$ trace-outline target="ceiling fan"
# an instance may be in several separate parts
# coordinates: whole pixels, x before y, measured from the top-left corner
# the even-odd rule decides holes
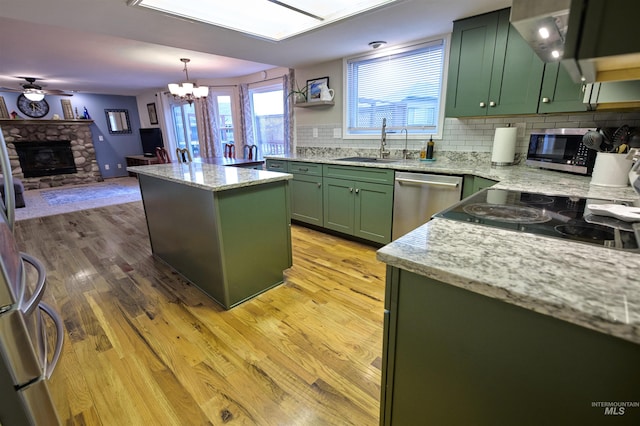
[[[13,92],[22,93],[28,99],[36,102],[42,100],[46,94],[52,95],[63,96],[72,96],[72,94],[69,94],[61,90],[53,89],[45,89],[40,85],[36,83],[37,78],[29,77],[17,77],[26,80],[26,83],[20,84],[23,89],[14,89],[10,88],[0,87],[0,91],[9,92]]]

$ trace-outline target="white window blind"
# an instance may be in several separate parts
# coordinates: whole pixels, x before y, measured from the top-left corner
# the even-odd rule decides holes
[[[406,128],[409,134],[419,135],[424,134],[437,134],[440,121],[444,57],[444,39],[410,46],[376,55],[362,56],[346,60],[346,82],[347,88],[346,115],[347,135],[377,135],[380,131],[383,118],[387,118],[387,130],[391,131]]]

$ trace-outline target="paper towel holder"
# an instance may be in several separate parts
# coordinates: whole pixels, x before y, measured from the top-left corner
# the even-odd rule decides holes
[[[509,124],[509,127],[496,128],[494,138],[491,159],[491,166],[511,166],[515,164],[515,154],[517,131],[517,127],[511,127]]]

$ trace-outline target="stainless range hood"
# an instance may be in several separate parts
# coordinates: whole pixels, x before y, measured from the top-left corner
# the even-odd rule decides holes
[[[588,83],[609,81],[632,80],[640,80],[640,37],[638,37],[638,17],[640,13],[640,0],[513,0],[511,12],[511,23],[528,43],[545,62],[560,61],[575,82],[584,82]]]
[[[568,25],[571,0],[513,0],[510,22],[544,62],[554,62],[562,58],[564,54],[564,46]]]

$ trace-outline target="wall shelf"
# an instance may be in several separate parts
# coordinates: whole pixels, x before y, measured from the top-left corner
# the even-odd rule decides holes
[[[328,106],[332,106],[336,103],[333,101],[316,101],[312,102],[296,103],[294,105],[295,107],[306,108],[313,107]]]
[[[58,124],[66,124],[93,123],[93,119],[60,119],[56,120],[50,119],[0,119],[0,124],[9,123],[17,124],[22,125],[27,124],[27,125]]]

